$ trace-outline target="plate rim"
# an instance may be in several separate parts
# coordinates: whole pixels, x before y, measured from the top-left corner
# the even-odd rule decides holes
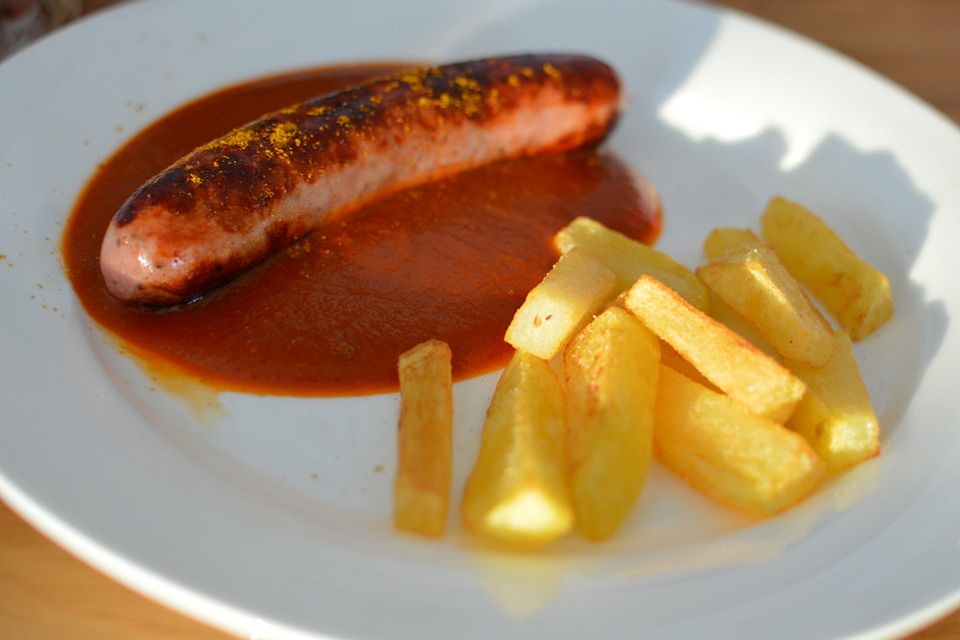
[[[134,590],[216,627],[223,628],[232,633],[249,633],[249,616],[225,603],[210,599],[204,594],[179,585],[160,583],[169,582],[164,577],[143,569],[107,548],[100,548],[99,544],[43,508],[41,504],[33,502],[29,495],[7,479],[0,467],[0,495],[14,510],[35,527],[77,556]],[[722,15],[729,14],[740,20],[751,22],[766,30],[772,30],[780,36],[811,46],[848,65],[858,73],[866,74],[889,90],[909,99],[918,107],[960,136],[957,126],[943,114],[920,99],[868,67],[815,41],[758,18],[727,8],[697,5]],[[952,594],[945,596],[938,602],[930,603],[924,611],[915,613],[912,620],[901,620],[900,624],[865,631],[863,637],[879,637],[888,633],[910,632],[928,623],[960,604],[960,583]],[[42,47],[54,47],[61,33],[55,33],[12,57],[6,64],[29,51]],[[145,3],[134,2],[109,8],[103,15],[134,10]],[[281,628],[282,632],[292,637],[300,637],[301,630],[294,628]],[[94,14],[70,29],[76,29],[81,24],[103,19]],[[229,620],[212,611],[226,608]],[[244,622],[244,627],[232,625],[225,627],[235,616],[237,624]],[[270,622],[269,626],[272,631],[275,625]],[[318,637],[313,634],[304,637]]]

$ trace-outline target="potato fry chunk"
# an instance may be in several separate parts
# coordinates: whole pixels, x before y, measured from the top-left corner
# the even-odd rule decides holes
[[[647,327],[670,345],[712,383],[756,414],[777,422],[785,422],[804,393],[804,383],[775,361],[725,326],[695,308],[664,284],[648,276],[641,276],[627,293],[624,302],[626,308],[639,317]]]
[[[834,342],[831,329],[824,318],[809,300],[801,287],[782,264],[772,249],[761,245],[727,253],[723,258],[698,268],[697,275],[725,302],[755,327],[767,341],[783,356],[815,366],[824,366],[833,354]]]
[[[717,392],[722,392],[699,372],[696,368],[681,356],[666,341],[660,340],[660,364],[666,366],[697,383]]]
[[[854,341],[859,341],[871,333],[890,318],[893,312],[892,295],[887,277],[862,259],[821,219],[800,205],[781,198],[773,198],[762,216],[763,235],[767,243],[776,251],[786,268],[818,298],[835,316]]]
[[[713,229],[706,238],[703,245],[704,254],[711,260],[719,260],[729,253],[740,250],[754,247],[761,244],[760,239],[749,229],[724,227]]]
[[[720,502],[753,512],[772,514],[791,506],[815,488],[823,476],[824,464],[805,440],[785,427],[750,413],[726,396],[712,391],[665,367],[661,367],[655,414],[654,449],[659,460],[694,487]]]
[[[608,538],[622,522],[641,492],[647,473],[652,452],[653,413],[659,370],[659,340],[632,315],[617,307],[610,307],[595,319],[568,345],[564,355],[564,372],[566,381],[567,457],[570,465],[571,491],[579,531],[587,538],[596,541]]]
[[[566,532],[573,526],[573,514],[567,482],[562,392],[559,380],[547,362],[519,350],[502,373],[487,413],[478,458],[466,484],[462,507],[462,518],[469,527],[483,536],[521,544],[545,544]]]
[[[667,284],[692,304],[702,310],[708,310],[709,299],[706,287],[700,282],[692,271],[665,254],[606,227],[593,219],[581,216],[575,219],[554,236],[554,245],[564,255],[575,248],[582,249],[602,262],[616,274],[618,280],[615,295],[628,289],[640,275],[648,274]]]
[[[586,324],[613,292],[616,282],[616,276],[598,260],[585,251],[575,250],[563,255],[541,282],[529,292],[523,304],[516,313],[505,334],[505,340],[514,347],[548,360],[558,353],[580,328]]]
[[[853,465],[878,454],[880,448],[878,422],[854,357],[850,338],[843,332],[837,332],[834,337],[836,346],[832,359],[822,369],[798,362],[786,361],[792,371],[808,385],[807,393],[796,409],[787,424],[806,438],[832,471]]]
[[[451,350],[445,342],[429,340],[402,354],[398,362],[401,402],[398,436],[398,462],[394,488],[394,522],[397,529],[429,536],[441,536],[445,528],[451,472],[452,387],[451,368]]]

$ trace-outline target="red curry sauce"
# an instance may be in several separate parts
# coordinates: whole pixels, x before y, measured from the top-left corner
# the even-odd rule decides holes
[[[217,388],[289,395],[351,395],[396,389],[396,356],[425,339],[438,338],[451,344],[455,379],[473,376],[502,366],[513,350],[501,338],[516,309],[557,258],[549,240],[556,231],[577,215],[588,215],[637,239],[652,243],[659,230],[660,212],[646,210],[627,168],[613,156],[592,149],[497,163],[378,200],[327,226],[193,304],[165,309],[151,309],[120,302],[107,293],[99,268],[99,247],[108,222],[135,188],[193,148],[267,112],[354,83],[396,67],[390,64],[316,69],[258,80],[214,93],[182,107],[143,130],[102,165],[76,203],[63,238],[63,254],[68,276],[91,318],[140,352],[170,362]]]

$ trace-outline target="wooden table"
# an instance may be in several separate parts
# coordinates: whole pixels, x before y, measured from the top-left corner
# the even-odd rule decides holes
[[[0,504],[0,640],[26,640],[56,638],[60,640],[95,639],[182,639],[203,640],[224,639],[225,635],[161,607],[102,576],[45,539],[4,506]],[[955,0],[721,0],[722,4],[761,16],[809,36],[843,52],[890,77],[935,106],[955,121],[960,123],[960,2]],[[960,611],[912,637],[916,640],[960,639]],[[104,5],[110,0],[89,0],[92,5]]]

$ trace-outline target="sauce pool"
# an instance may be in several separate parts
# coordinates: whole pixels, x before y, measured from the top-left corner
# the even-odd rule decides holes
[[[558,258],[550,243],[552,235],[577,215],[588,215],[636,239],[651,243],[659,232],[661,214],[645,201],[626,166],[609,154],[590,149],[496,163],[377,200],[322,228],[195,303],[164,309],[151,309],[120,302],[107,293],[99,267],[100,244],[109,221],[130,194],[145,181],[197,146],[268,112],[399,68],[393,64],[320,68],[261,79],[221,90],[181,107],[146,128],[108,159],[91,179],[75,205],[61,242],[66,271],[85,310],[95,321],[143,356],[175,367],[218,389],[270,394],[316,396],[353,395],[397,390],[397,355],[428,338],[444,339],[451,347],[455,380],[480,374],[502,367],[513,351],[501,338],[516,309]]]

